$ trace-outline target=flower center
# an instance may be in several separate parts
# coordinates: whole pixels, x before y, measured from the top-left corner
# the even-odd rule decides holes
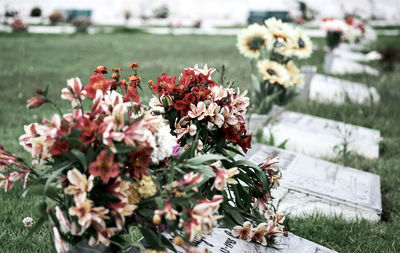
[[[101,89],[103,85],[103,81],[98,81],[94,83],[92,84],[94,85],[92,85],[94,89]]]
[[[273,75],[277,76],[277,72],[275,70],[271,69],[267,69],[266,71],[269,75]]]
[[[305,43],[300,37],[298,40],[298,44],[299,48],[304,48],[305,47]]]
[[[260,36],[256,36],[251,38],[250,38],[247,44],[250,49],[253,50],[258,50],[264,45],[265,41],[266,40],[262,37]]]

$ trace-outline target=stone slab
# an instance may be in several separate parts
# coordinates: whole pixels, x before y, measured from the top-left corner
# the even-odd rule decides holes
[[[239,239],[232,236],[230,230],[221,228],[215,228],[211,234],[206,236],[201,240],[195,242],[198,248],[207,248],[210,252],[217,253],[217,252],[224,253],[307,253],[311,252],[332,253],[337,252],[290,233],[286,236],[279,236],[276,240],[276,248],[260,246],[260,244],[250,243]],[[175,247],[178,253],[186,253],[183,249],[179,247]],[[140,251],[135,248],[125,253],[137,253]],[[167,238],[172,241],[172,236],[165,235]],[[168,252],[172,252],[169,249]]]
[[[255,143],[245,156],[249,160],[258,164],[263,162],[270,156],[279,157],[280,161],[279,166],[282,173],[281,186],[271,193],[276,198],[275,200],[278,210],[290,215],[299,217],[311,215],[315,212],[331,216],[336,215],[343,215],[344,218],[351,220],[359,218],[363,218],[374,221],[379,221],[382,210],[380,186],[380,177],[375,174],[340,165],[292,152],[261,144]]]
[[[325,71],[330,74],[344,75],[345,74],[367,74],[376,76],[379,75],[379,71],[367,65],[359,63],[355,61],[348,59],[340,57],[334,57],[330,66],[331,67],[325,70]]]
[[[285,149],[316,157],[337,157],[337,148],[339,148],[342,144],[347,134],[348,150],[370,159],[375,159],[379,157],[379,143],[381,139],[380,131],[376,130],[336,121],[300,113],[288,111],[284,111],[279,107],[275,107],[269,115],[251,114],[249,121],[249,129],[255,132],[259,129],[263,129],[264,136],[269,136],[272,132],[276,145],[286,141]],[[270,120],[269,124],[265,123]]]
[[[309,92],[309,98],[316,101],[321,102],[332,102],[338,104],[342,104],[346,102],[346,97],[350,99],[352,102],[359,103],[366,103],[371,102],[378,103],[380,100],[380,95],[374,87],[369,87],[365,84],[357,82],[348,81],[341,79],[319,74],[315,74],[311,80]]]

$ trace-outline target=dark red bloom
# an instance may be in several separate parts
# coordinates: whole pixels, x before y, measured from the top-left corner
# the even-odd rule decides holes
[[[130,166],[133,170],[133,175],[137,178],[141,178],[141,175],[147,175],[149,174],[148,165],[151,161],[151,155],[153,151],[153,147],[143,147],[135,150],[130,154],[129,161]]]
[[[51,155],[54,156],[65,153],[68,151],[68,141],[64,139],[58,139],[60,140],[56,140],[56,141],[53,145],[50,152]]]
[[[97,133],[97,126],[100,124],[97,122],[93,121],[90,119],[85,117],[80,123],[77,127],[78,128],[82,130],[78,139],[87,146],[91,144],[91,143],[95,141]]]
[[[173,92],[175,87],[176,87],[176,76],[168,76],[168,74],[167,73],[163,73],[160,77],[157,78],[157,83],[153,85],[152,92],[153,90],[153,93],[161,95],[164,94],[169,94]]]
[[[180,111],[180,115],[183,116],[185,116],[188,112],[190,108],[190,104],[195,102],[195,96],[189,93],[188,92],[182,100],[180,100],[176,101],[174,107],[175,109]]]
[[[179,80],[179,84],[186,86],[186,87],[190,85],[190,84],[194,84],[196,81],[196,75],[194,71],[195,70],[190,69],[186,69],[182,71],[182,75],[180,79]]]
[[[112,81],[110,80],[105,80],[105,78],[103,74],[94,74],[96,75],[92,75],[89,79],[89,84],[84,87],[84,90],[86,90],[87,94],[88,97],[93,98],[95,97],[96,92],[98,89],[102,90],[103,94],[109,89],[112,84]]]
[[[211,90],[207,89],[204,87],[200,87],[200,88],[196,86],[197,87],[193,87],[192,92],[196,95],[197,101],[203,101],[207,99],[208,94],[212,93],[211,92]]]
[[[225,138],[235,144],[239,145],[245,153],[246,153],[249,148],[251,147],[251,135],[247,135],[247,132],[244,125],[243,124],[239,130],[238,131],[235,127],[231,126],[227,128],[223,128],[223,130],[225,134]]]
[[[114,178],[118,176],[119,174],[119,166],[117,162],[114,162],[114,154],[107,154],[107,150],[102,150],[98,156],[97,155],[96,161],[93,162],[89,164],[89,173],[95,177],[100,177],[102,181],[104,184],[108,183],[110,178]]]
[[[246,136],[242,136],[238,143],[238,144],[242,149],[244,153],[247,153],[248,149],[252,148],[251,147],[251,143],[252,135],[244,135]]]

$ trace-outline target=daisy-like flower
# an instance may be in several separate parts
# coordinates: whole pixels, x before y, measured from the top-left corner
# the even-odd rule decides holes
[[[264,61],[259,61],[257,64],[258,69],[263,79],[268,82],[272,84],[278,84],[283,86],[287,86],[289,82],[290,78],[290,76],[288,72],[285,68],[285,67],[278,63],[274,61],[266,60],[262,60]]]
[[[33,224],[33,218],[29,217],[25,217],[23,220],[23,223],[25,227],[31,227]]]
[[[243,223],[243,226],[237,226],[233,227],[232,232],[233,236],[238,237],[238,238],[246,241],[249,242],[251,241],[252,231],[253,227],[252,224],[248,221],[247,221]]]
[[[294,48],[293,49],[293,55],[294,55],[299,58],[303,59],[308,58],[311,56],[313,46],[312,42],[308,36],[303,32],[299,29],[296,29],[294,33],[294,39],[296,43]]]
[[[242,54],[246,57],[256,59],[260,57],[260,50],[265,47],[268,49],[270,49],[272,45],[272,38],[266,27],[258,24],[251,24],[248,28],[244,30],[238,35],[237,42],[237,46],[241,54]]]
[[[268,19],[265,21],[265,25],[267,26],[269,31],[274,39],[273,45],[274,51],[279,53],[280,54],[288,57],[292,56],[293,50],[293,49],[296,45],[294,35],[294,29],[280,20],[273,17],[273,18]]]
[[[290,85],[293,85],[300,88],[304,86],[304,77],[299,68],[291,61],[289,61],[285,66],[286,69],[290,77],[290,82],[289,80]]]

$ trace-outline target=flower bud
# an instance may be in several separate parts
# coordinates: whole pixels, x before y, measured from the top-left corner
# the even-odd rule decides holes
[[[158,215],[154,215],[153,218],[153,222],[155,225],[159,225],[161,222],[161,217]]]
[[[186,244],[185,243],[182,237],[178,236],[176,236],[173,241],[174,245],[182,247]]]
[[[45,94],[43,90],[39,88],[34,88],[35,93],[39,95],[44,95]]]
[[[39,107],[43,104],[49,102],[49,100],[44,98],[34,97],[33,97],[27,100],[27,108],[31,109]]]

